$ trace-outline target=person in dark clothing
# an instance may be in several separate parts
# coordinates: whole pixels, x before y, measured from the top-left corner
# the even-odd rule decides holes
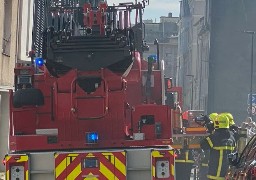
[[[210,154],[209,150],[204,150],[206,151],[202,151],[204,155],[204,156],[201,161],[199,174],[199,178],[200,180],[204,180],[207,179],[208,167],[209,162]],[[206,124],[207,130],[207,132],[211,134],[214,133],[215,128],[214,127],[214,121],[215,119],[218,115],[219,114],[215,112],[210,114],[208,115],[210,116],[207,116],[209,120],[205,121],[209,123]]]
[[[190,180],[191,171],[194,163],[192,152],[192,150],[190,149],[181,149],[179,155],[175,160],[175,166],[176,172],[175,170],[176,175],[176,179],[179,180]]]
[[[236,145],[236,141],[234,137],[234,133],[229,130],[229,120],[227,116],[223,114],[219,114],[214,121],[214,125],[215,131],[213,134],[211,134],[204,139],[200,142],[200,145],[203,150],[210,150],[209,168],[208,171],[207,178],[211,180],[215,179],[220,180],[224,180],[229,166],[228,155],[229,154],[234,150]]]
[[[234,133],[234,135],[236,142],[239,140],[240,136],[238,131],[239,129],[237,125],[236,125],[232,114],[227,112],[223,113],[220,113],[226,115],[227,119],[228,117],[229,123],[229,130]]]
[[[209,114],[209,122],[207,126],[207,131],[212,134],[213,133],[215,129],[214,125],[214,121],[218,115],[218,113],[213,113]]]

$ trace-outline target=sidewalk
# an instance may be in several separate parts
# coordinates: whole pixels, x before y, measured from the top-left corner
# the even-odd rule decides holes
[[[0,172],[0,180],[5,180],[5,173],[4,172]]]

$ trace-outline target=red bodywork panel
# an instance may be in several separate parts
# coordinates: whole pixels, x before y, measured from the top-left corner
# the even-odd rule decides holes
[[[154,85],[152,88],[151,104],[145,104],[145,87],[142,81],[142,70],[147,68],[141,66],[141,60],[138,53],[136,54],[133,66],[128,74],[124,78],[122,75],[113,73],[107,69],[102,69],[98,71],[83,72],[75,70],[71,70],[63,76],[58,78],[51,76],[45,68],[43,73],[37,74],[33,74],[33,82],[34,88],[42,90],[44,98],[44,106],[25,106],[18,108],[14,108],[12,104],[13,96],[12,90],[10,92],[10,126],[10,151],[40,150],[65,149],[99,148],[141,146],[170,145],[172,136],[171,111],[170,107],[162,104],[161,100],[162,94],[162,82],[159,70],[153,71]],[[82,77],[101,77],[100,84],[93,93],[86,93],[78,84],[78,79]],[[86,143],[86,132],[97,132],[99,137],[98,142],[93,144]],[[145,140],[132,140],[133,133],[140,132],[145,134]],[[43,130],[50,131],[54,130],[54,133],[42,133]],[[142,122],[143,117],[149,117],[148,121]],[[142,123],[141,127],[138,126],[140,119]],[[17,66],[16,71],[23,68]],[[157,132],[156,128],[161,128]]]

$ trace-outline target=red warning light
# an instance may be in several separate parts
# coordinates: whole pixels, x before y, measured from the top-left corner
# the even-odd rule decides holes
[[[172,84],[171,79],[168,79],[167,82],[167,88],[170,89],[172,88]]]
[[[6,161],[6,159],[3,159],[2,162],[2,163],[5,167]]]

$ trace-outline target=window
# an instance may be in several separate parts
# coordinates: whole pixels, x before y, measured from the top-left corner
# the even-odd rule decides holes
[[[94,158],[91,157],[83,159],[82,163],[82,167],[83,169],[88,168],[98,168],[99,166],[99,162],[97,158]]]

